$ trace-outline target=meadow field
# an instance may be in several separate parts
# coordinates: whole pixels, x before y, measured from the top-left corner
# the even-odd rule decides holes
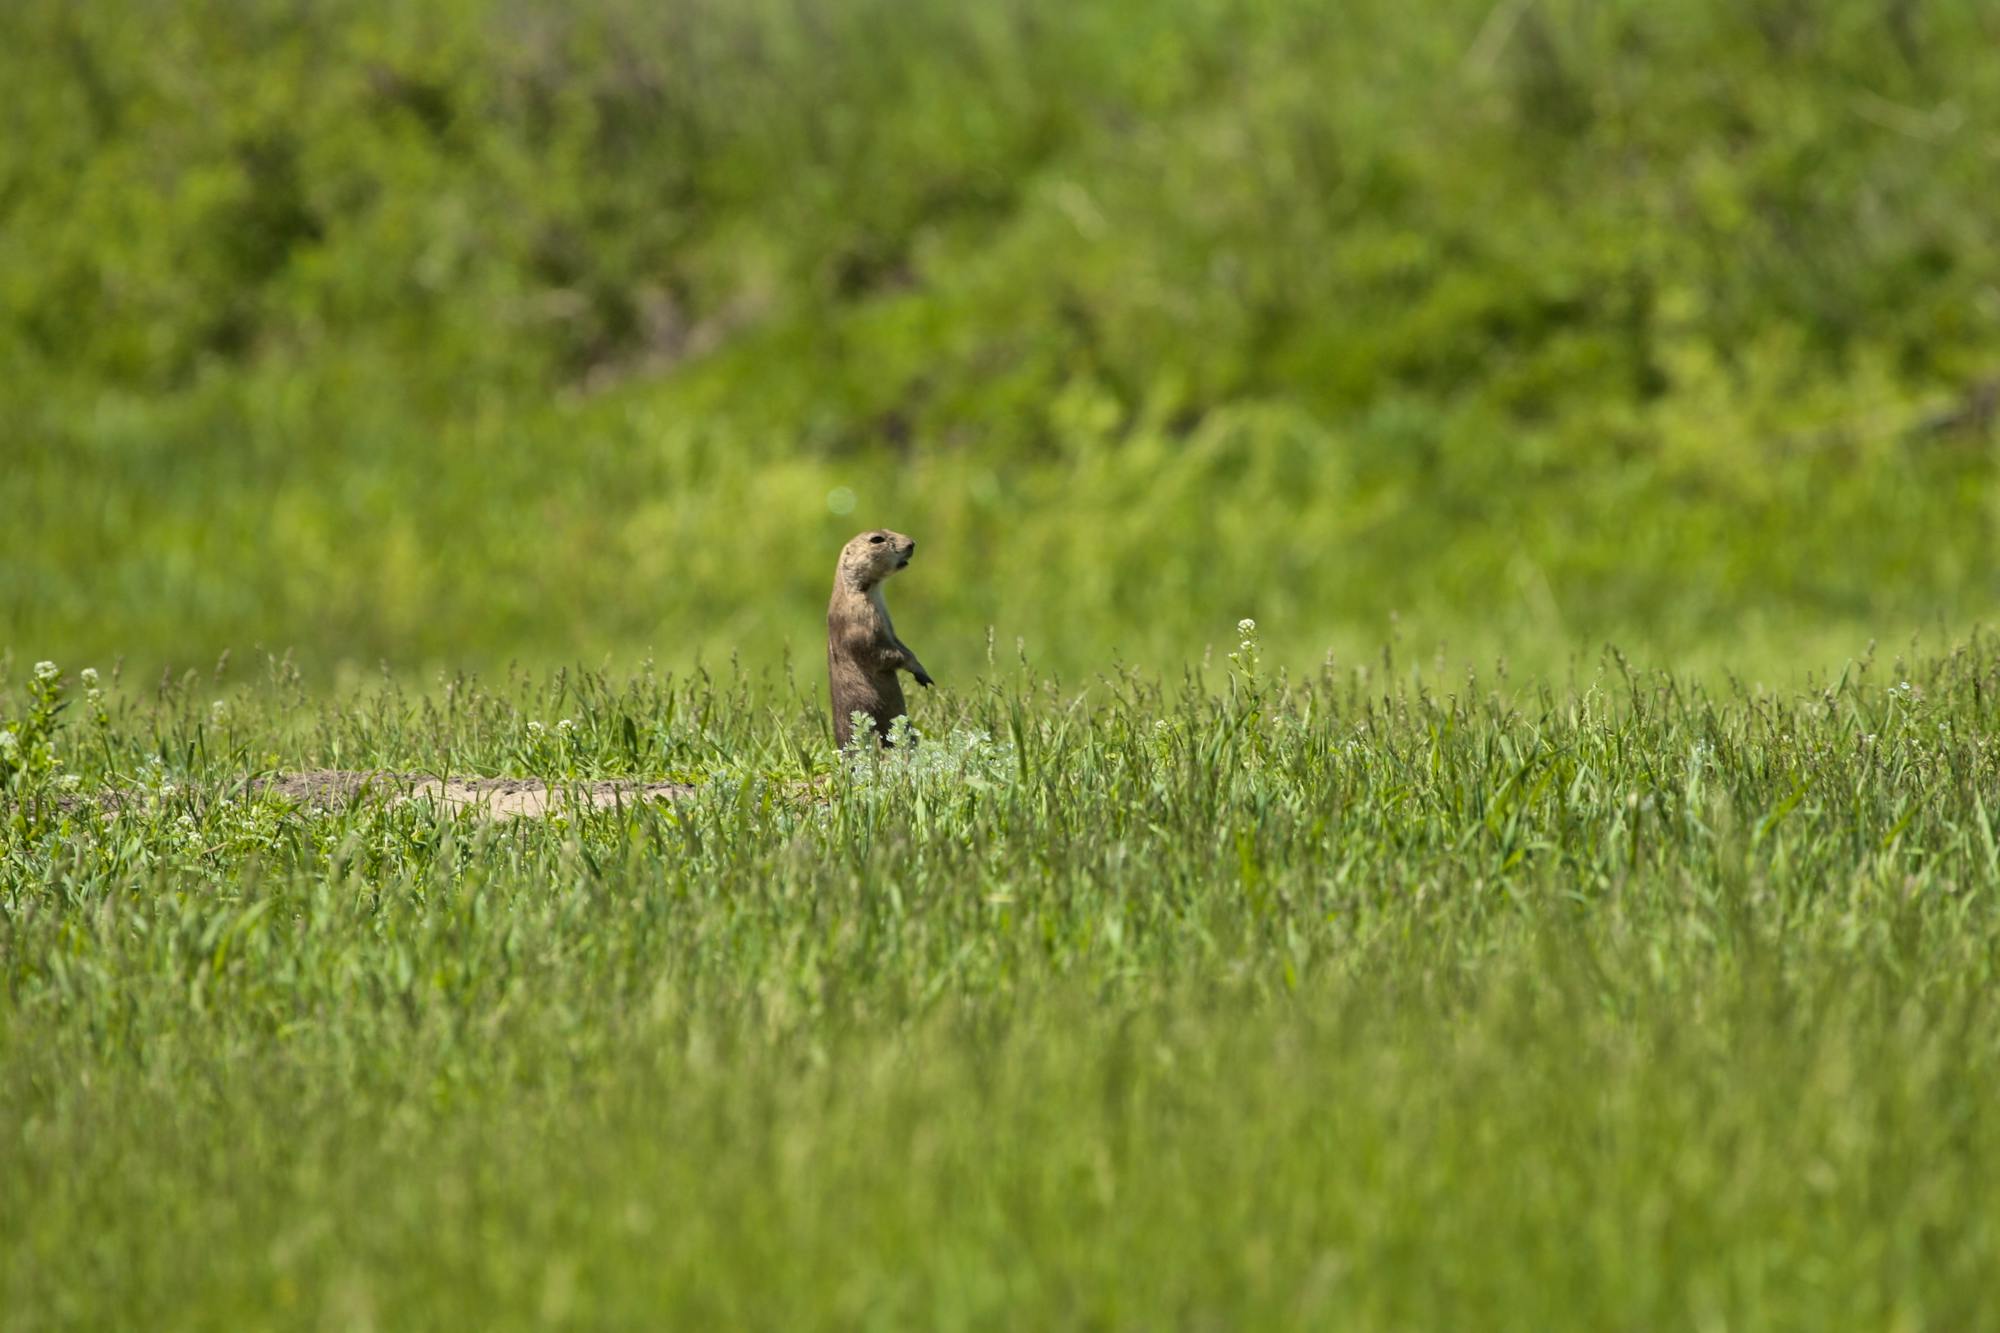
[[[0,14],[0,904],[0,1328],[1969,1329],[2000,1325],[2000,741],[1999,249],[1990,200],[2000,149],[2000,10],[1971,0],[1440,0],[991,0],[441,0],[431,4],[12,0]],[[822,609],[840,543],[881,524],[920,541],[888,599],[938,687],[911,693],[916,746],[840,755],[826,717]],[[323,770],[673,786],[680,796],[506,820],[384,791],[308,802],[271,779]]]
[[[913,755],[828,764],[813,703],[728,678],[449,680],[419,696],[391,683],[317,700],[283,672],[244,685],[92,686],[46,671],[19,723],[58,718],[12,748],[58,758],[16,794],[0,896],[4,1286],[10,1326],[1727,1327],[1981,1327],[1994,1320],[2000,1077],[1993,716],[2000,646],[1982,639],[1949,656],[1867,664],[1807,691],[1709,690],[1605,660],[1560,689],[1365,667],[1276,680],[1251,650],[1168,689],[1129,675],[1066,688],[1018,666],[932,702]],[[241,795],[244,775],[325,761],[366,766],[544,774],[553,782],[671,770],[701,784],[689,801],[508,823],[367,799],[325,813]]]

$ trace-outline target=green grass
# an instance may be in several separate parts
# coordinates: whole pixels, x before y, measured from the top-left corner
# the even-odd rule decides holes
[[[1873,638],[1964,634],[1994,607],[1993,419],[1970,409],[2000,364],[2000,253],[1989,242],[2000,20],[1984,0],[1442,3],[1074,0],[708,0],[297,6],[230,0],[167,7],[19,0],[0,11],[0,235],[0,632],[21,661],[125,658],[146,674],[291,647],[322,684],[350,671],[592,663],[813,656],[831,555],[858,528],[888,524],[924,542],[903,593],[939,670],[968,676],[987,632],[1083,677],[1123,660],[1171,673],[1240,615],[1268,623],[1272,656],[1299,669],[1391,638],[1548,673],[1613,639],[1650,665],[1754,672],[1834,667]]]
[[[1983,1328],[1994,1308],[2000,834],[1994,746],[2000,250],[1991,244],[2000,11],[1987,0],[1327,0],[437,0],[430,2],[7,0],[0,18],[0,735],[0,1116],[0,1327]],[[841,768],[824,719],[820,612],[839,545],[878,524],[921,541],[890,600],[940,686],[919,696],[916,756]],[[378,766],[569,781],[630,776],[701,783],[682,805],[497,825],[413,805],[313,812],[242,794],[260,773]]]
[[[1981,638],[1946,656],[1851,664],[1843,678],[1793,690],[1709,689],[1603,660],[1562,689],[1375,667],[1280,681],[1250,653],[1172,685],[1130,673],[1066,689],[1021,668],[923,696],[916,754],[832,769],[810,687],[747,677],[453,679],[412,695],[390,682],[317,703],[281,668],[247,684],[17,688],[5,711],[23,733],[66,690],[51,766],[16,770],[0,887],[0,1279],[11,1326],[597,1326],[668,1322],[769,1326],[1974,1327],[1994,1319],[1996,1025],[1995,643]],[[251,772],[339,761],[578,778],[674,770],[706,779],[684,806],[499,825],[413,806],[316,813],[226,796]],[[117,811],[54,804],[62,775],[147,794]]]

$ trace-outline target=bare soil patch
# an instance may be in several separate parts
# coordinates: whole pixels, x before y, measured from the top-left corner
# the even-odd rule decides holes
[[[642,803],[676,800],[692,794],[696,788],[684,783],[613,780],[562,783],[520,778],[442,778],[421,773],[326,769],[278,775],[250,781],[247,789],[254,794],[276,794],[316,810],[342,809],[361,801],[378,800],[394,803],[427,800],[449,810],[473,809],[495,818],[538,817],[566,808],[620,808]]]

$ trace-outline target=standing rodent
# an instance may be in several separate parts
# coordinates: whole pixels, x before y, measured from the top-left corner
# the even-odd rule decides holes
[[[879,529],[855,535],[841,550],[828,611],[828,655],[831,703],[837,744],[844,749],[851,739],[853,713],[861,712],[873,720],[877,736],[886,744],[891,722],[907,712],[897,670],[909,670],[919,684],[928,687],[934,683],[915,655],[896,635],[882,593],[882,583],[909,564],[916,542],[903,534]]]

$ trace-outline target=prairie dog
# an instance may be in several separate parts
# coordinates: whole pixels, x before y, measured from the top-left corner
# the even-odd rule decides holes
[[[873,719],[877,736],[885,742],[891,722],[907,712],[897,671],[908,670],[923,687],[934,683],[914,653],[897,637],[883,597],[882,584],[910,562],[916,542],[903,534],[879,528],[858,534],[843,547],[838,562],[827,616],[830,693],[836,742],[844,749],[851,739],[853,714],[858,711]]]

